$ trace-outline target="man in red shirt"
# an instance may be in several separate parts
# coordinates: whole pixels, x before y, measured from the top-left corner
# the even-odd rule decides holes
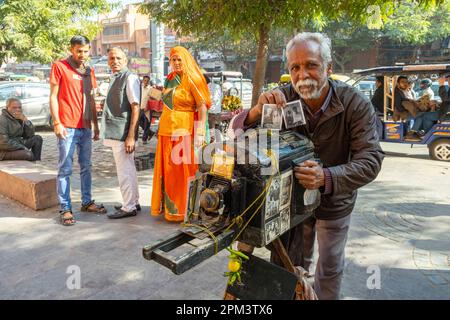
[[[71,54],[68,58],[54,62],[51,69],[50,80],[50,108],[52,116],[54,129],[57,139],[59,154],[57,185],[57,192],[60,205],[61,223],[66,226],[72,226],[75,222],[73,215],[70,194],[70,178],[72,171],[74,153],[77,148],[81,182],[82,204],[81,211],[101,213],[106,213],[106,209],[101,205],[96,205],[91,196],[91,164],[92,140],[99,140],[99,131],[94,100],[93,90],[97,87],[94,71],[86,63],[90,49],[89,39],[84,36],[74,36],[70,42],[70,50]],[[91,122],[94,126],[94,134],[92,137]]]

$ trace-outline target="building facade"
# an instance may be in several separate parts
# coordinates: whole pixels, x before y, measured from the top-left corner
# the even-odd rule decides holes
[[[102,31],[92,42],[92,56],[103,56],[107,54],[108,48],[116,46],[122,47],[129,57],[149,58],[150,52],[150,22],[148,16],[137,13],[138,5],[129,4],[124,7],[122,11],[117,14],[100,15],[98,19],[102,27]]]

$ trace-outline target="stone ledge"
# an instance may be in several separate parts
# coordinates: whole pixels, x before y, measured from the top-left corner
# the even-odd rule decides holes
[[[56,171],[48,170],[39,164],[26,161],[0,161],[0,193],[7,197],[17,201],[35,210],[40,210],[52,207],[58,204],[56,189]]]

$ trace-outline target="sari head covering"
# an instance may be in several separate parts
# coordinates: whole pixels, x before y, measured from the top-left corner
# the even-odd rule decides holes
[[[181,57],[182,63],[183,74],[182,79],[186,77],[186,78],[190,80],[192,85],[194,86],[193,90],[198,90],[199,94],[203,98],[208,110],[211,106],[211,99],[209,90],[205,79],[198,65],[190,53],[187,49],[181,46],[174,46],[170,51],[170,59],[173,55],[177,55]],[[176,72],[173,72],[167,76],[169,79],[174,77]]]

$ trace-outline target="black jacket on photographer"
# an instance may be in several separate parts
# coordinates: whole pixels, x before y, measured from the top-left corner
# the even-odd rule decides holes
[[[2,109],[0,117],[0,160],[3,160],[7,152],[22,150],[28,150],[25,144],[27,140],[32,138],[35,134],[35,129],[33,125],[29,120],[24,122],[17,119],[5,109]]]
[[[315,210],[315,217],[319,219],[328,220],[343,218],[352,212],[356,201],[357,189],[374,180],[379,173],[384,155],[379,143],[379,139],[376,130],[376,117],[374,108],[369,100],[356,89],[340,81],[329,79],[331,98],[328,106],[311,133],[309,129],[308,119],[306,120],[307,124],[296,128],[298,132],[308,137],[313,143],[315,147],[315,152],[322,162],[324,168],[328,169],[331,176],[332,190],[326,194],[322,193],[320,206]],[[250,110],[246,110],[237,116],[232,126],[233,129],[245,129],[256,126],[257,122],[247,126],[243,125]],[[287,102],[299,100],[299,96],[291,84],[279,88],[285,95]]]
[[[332,193],[321,196],[321,205],[315,212],[316,218],[325,220],[341,218],[351,213],[355,205],[357,194],[357,189],[373,181],[379,173],[384,155],[379,143],[379,139],[376,130],[376,118],[375,111],[370,101],[356,89],[340,81],[330,79],[331,100],[327,108],[320,118],[313,132],[309,131],[308,126],[300,126],[296,129],[313,141],[315,152],[322,162],[324,167],[330,171],[332,180]],[[281,88],[288,102],[300,99],[298,94],[290,84]]]

